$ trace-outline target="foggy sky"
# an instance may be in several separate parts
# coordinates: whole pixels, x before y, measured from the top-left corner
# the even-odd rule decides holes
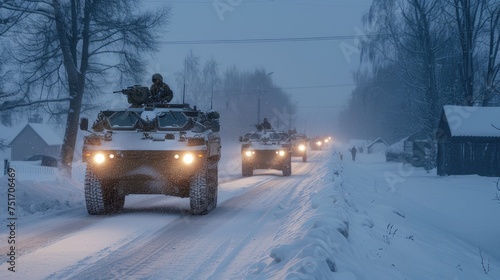
[[[163,42],[202,40],[197,44],[165,44],[150,66],[150,72],[161,72],[165,77],[167,82],[175,88],[174,72],[181,71],[183,60],[191,49],[203,61],[213,58],[218,62],[221,74],[225,69],[234,65],[239,69],[251,71],[257,68],[264,68],[269,72],[273,72],[272,77],[275,83],[291,95],[291,101],[299,107],[297,129],[302,130],[306,127],[309,134],[323,133],[322,127],[327,126],[330,133],[334,125],[336,114],[343,109],[353,88],[352,73],[358,66],[359,58],[358,42],[355,36],[346,39],[330,40],[299,41],[302,38],[333,36],[358,35],[364,33],[361,19],[362,13],[368,9],[371,1],[367,0],[232,0],[179,0],[170,2],[172,9],[172,18]],[[276,39],[279,38],[300,38],[269,43],[215,44],[203,44],[203,40],[264,39]],[[143,0],[146,7],[151,8],[166,3],[162,1]],[[324,124],[317,120],[325,120]]]

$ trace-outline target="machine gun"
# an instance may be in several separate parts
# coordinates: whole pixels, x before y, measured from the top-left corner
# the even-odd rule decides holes
[[[141,106],[141,105],[146,103],[150,103],[149,92],[149,88],[144,86],[136,85],[117,91],[112,92],[115,93],[122,93],[127,96],[127,102],[133,106]]]

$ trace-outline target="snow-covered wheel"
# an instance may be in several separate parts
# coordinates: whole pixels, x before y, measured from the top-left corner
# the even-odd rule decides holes
[[[196,172],[190,183],[190,207],[192,214],[199,215],[204,215],[208,213],[215,208],[217,203],[217,199],[218,179],[215,178],[218,176],[217,172],[217,163],[204,162],[202,168]]]
[[[125,200],[125,195],[119,195],[117,191],[114,187],[115,183],[111,181],[103,181],[98,179],[95,174],[89,166],[86,170],[85,180],[85,184],[84,188],[85,192],[85,197],[87,210],[90,215],[99,215],[114,212],[121,211],[123,208]]]
[[[250,164],[246,163],[243,160],[242,165],[242,176],[247,177],[252,176],[253,174],[253,168]]]
[[[307,162],[307,155],[305,152],[303,156],[302,155],[302,160],[303,162]]]
[[[283,176],[291,176],[292,172],[291,165],[291,158],[284,166],[284,168],[282,170]]]

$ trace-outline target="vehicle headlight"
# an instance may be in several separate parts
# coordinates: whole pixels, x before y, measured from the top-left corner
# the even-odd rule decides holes
[[[321,141],[318,141],[317,140],[316,145],[321,146],[322,144],[322,142]]]
[[[305,145],[302,144],[298,146],[298,149],[301,151],[305,151],[306,149]]]
[[[327,143],[329,142],[329,139],[325,139],[324,142]]]
[[[93,158],[94,162],[98,164],[102,164],[105,160],[105,155],[101,153],[96,153],[98,154],[95,154]]]
[[[182,159],[185,164],[190,164],[194,162],[194,158],[193,154],[189,153],[187,153],[183,155]]]
[[[285,151],[284,150],[281,150],[277,151],[277,154],[280,156],[284,156],[285,155]]]
[[[253,151],[245,151],[245,153],[244,153],[247,157],[251,157],[253,153],[251,152]]]

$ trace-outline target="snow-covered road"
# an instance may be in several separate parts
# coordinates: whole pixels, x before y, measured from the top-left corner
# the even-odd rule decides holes
[[[360,154],[355,162],[339,153],[347,154],[347,148],[335,146],[335,150],[309,152],[307,164],[299,158],[293,158],[291,177],[283,177],[280,170],[258,170],[253,177],[242,177],[238,145],[226,145],[219,167],[219,199],[217,208],[206,216],[189,215],[189,200],[158,195],[128,195],[123,213],[104,216],[88,216],[83,201],[82,180],[42,182],[19,181],[17,191],[19,214],[16,224],[15,272],[9,271],[8,226],[0,228],[0,279],[250,279],[323,279],[358,280],[441,279],[500,279],[500,262],[498,258],[500,226],[496,221],[500,219],[495,178],[472,175],[443,177],[403,163],[386,162],[383,154]],[[8,222],[5,209],[0,215],[3,222]],[[5,194],[0,194],[0,201],[7,201]]]
[[[327,159],[328,152],[310,153],[310,161],[305,163],[293,158],[293,176],[284,178],[278,170],[255,171],[255,176],[244,178],[225,173],[219,186],[219,204],[214,211],[204,216],[194,216],[188,213],[190,200],[163,196],[127,196],[124,213],[107,216],[89,216],[83,207],[75,209],[23,225],[21,220],[19,227],[17,270],[16,275],[20,279],[123,279],[134,274],[134,278],[173,279],[229,279],[242,278],[249,273],[249,265],[267,256],[277,237],[281,243],[291,242],[297,233],[283,234],[281,225],[285,222],[287,229],[296,222],[298,228],[308,213],[293,213],[296,220],[286,221],[276,218],[285,212],[290,203],[301,203],[294,200],[298,193],[312,192],[310,186],[324,175],[322,167]],[[2,263],[1,274],[6,273],[6,255],[1,258]]]

